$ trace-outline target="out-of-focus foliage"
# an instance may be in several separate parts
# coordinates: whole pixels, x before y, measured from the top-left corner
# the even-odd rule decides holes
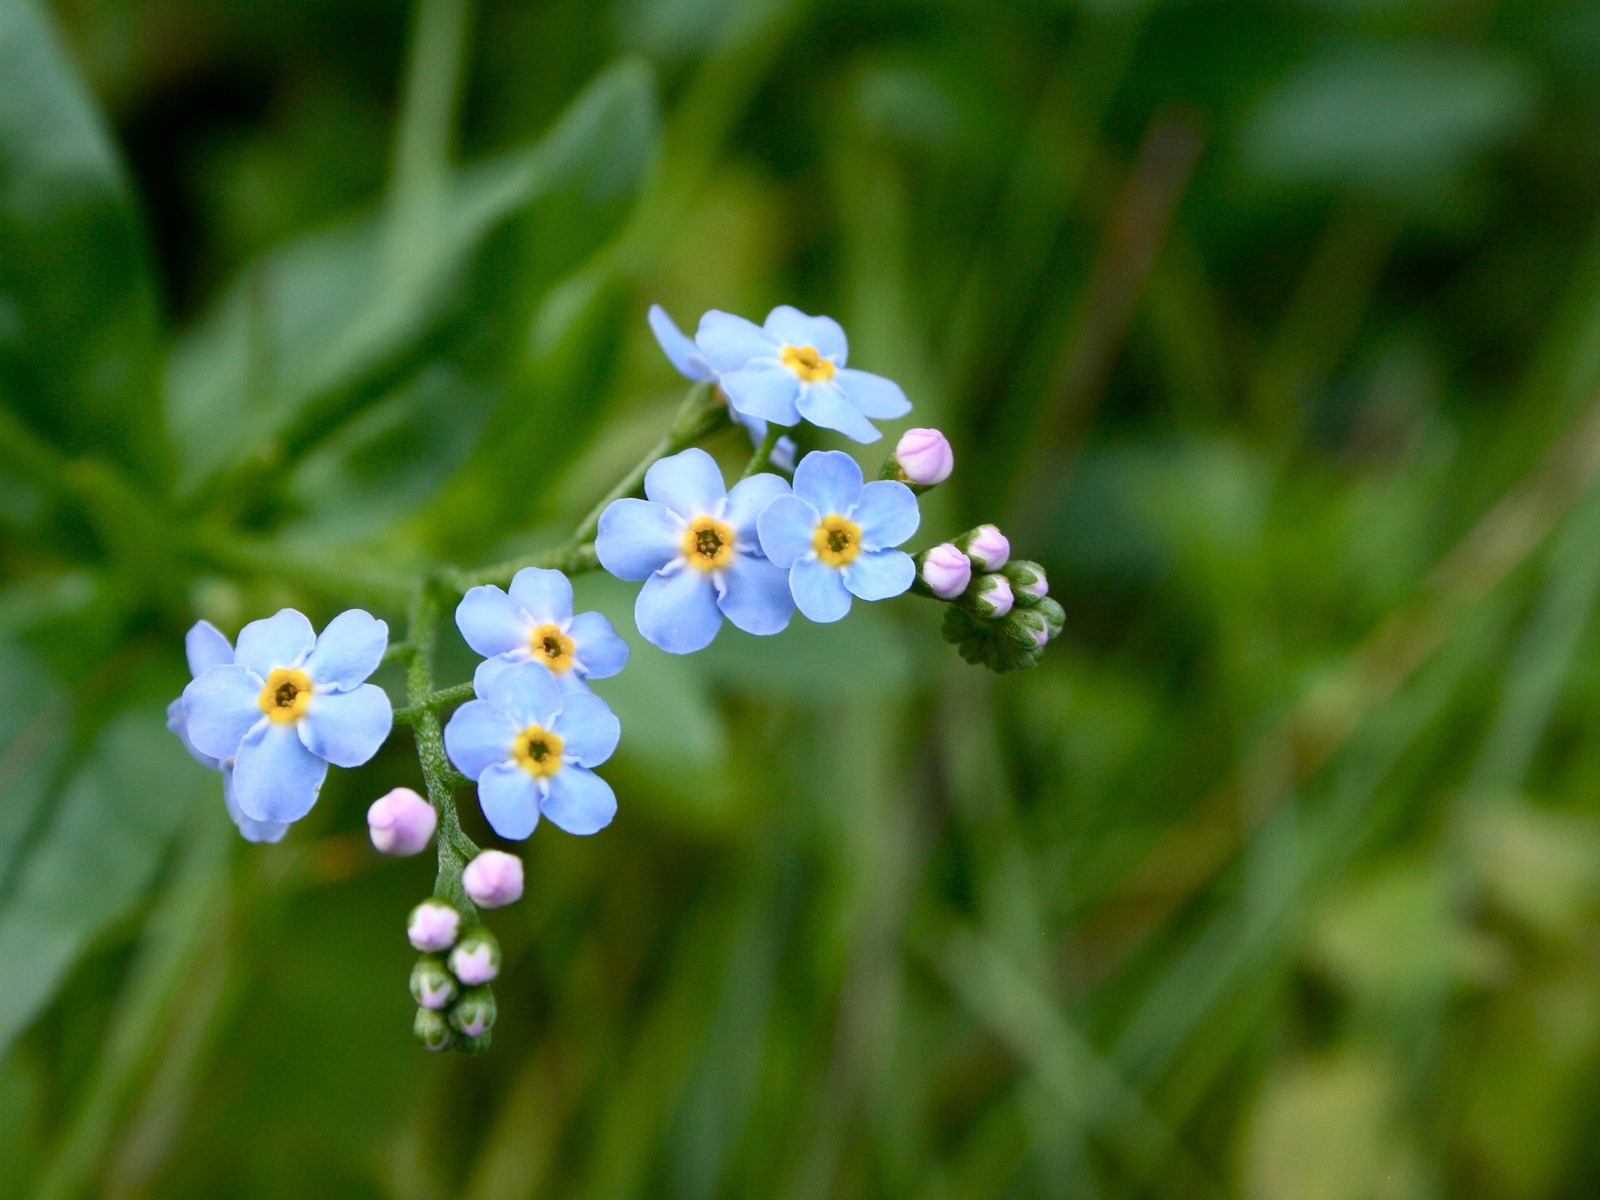
[[[1600,16],[1574,0],[1148,0],[1144,3],[954,0],[418,1],[0,0],[0,939],[0,1197],[917,1197],[1582,1198],[1600,1191],[1600,552]],[[360,835],[363,806],[417,772],[403,733],[370,767],[341,775],[281,847],[245,847],[228,833],[216,785],[161,729],[161,706],[182,687],[181,631],[199,615],[228,628],[292,602],[317,620],[358,599],[392,619],[406,573],[438,559],[469,566],[550,543],[659,435],[679,387],[642,320],[654,300],[688,324],[710,306],[757,316],[780,301],[841,318],[858,364],[892,376],[957,446],[957,474],[923,503],[930,536],[995,519],[1046,569],[1069,622],[1039,669],[998,678],[959,662],[918,600],[675,660],[642,644],[606,693],[623,720],[617,824],[592,840],[541,829],[528,845],[528,896],[496,921],[507,959],[493,1053],[432,1060],[412,1044],[402,915],[429,885],[422,863],[380,861]],[[629,589],[584,577],[578,594],[631,633]]]

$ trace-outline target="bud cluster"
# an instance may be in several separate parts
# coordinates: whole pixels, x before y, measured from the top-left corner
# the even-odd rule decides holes
[[[1065,615],[1060,605],[1048,596],[1048,582],[1044,569],[1035,562],[1011,558],[1009,540],[996,526],[987,523],[916,555],[917,575],[913,590],[949,603],[942,632],[944,639],[957,646],[964,659],[1000,672],[1036,666],[1048,642],[1061,632]]]

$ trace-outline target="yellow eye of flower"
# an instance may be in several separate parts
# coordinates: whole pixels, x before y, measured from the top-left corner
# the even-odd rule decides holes
[[[269,675],[258,697],[259,708],[276,723],[287,723],[296,721],[306,714],[312,698],[312,682],[305,672],[291,668],[276,668]]]
[[[707,572],[727,566],[734,554],[735,536],[732,527],[705,514],[691,520],[682,537],[683,553],[690,565],[699,570]]]
[[[574,641],[560,630],[559,626],[553,623],[546,623],[535,627],[529,635],[528,644],[532,656],[557,674],[566,673],[572,666],[575,645]]]
[[[561,769],[563,742],[559,736],[536,725],[530,725],[517,736],[513,743],[512,752],[519,765],[533,777],[538,778],[551,776]]]
[[[782,362],[804,382],[824,382],[832,379],[836,369],[834,363],[829,359],[822,357],[814,347],[809,345],[801,347],[785,346],[782,351]]]
[[[857,524],[837,514],[828,514],[816,527],[813,534],[813,546],[820,560],[829,566],[841,567],[850,563],[859,555],[861,530]]]

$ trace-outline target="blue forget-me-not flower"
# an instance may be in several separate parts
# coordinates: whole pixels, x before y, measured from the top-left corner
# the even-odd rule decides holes
[[[829,317],[811,317],[786,304],[773,309],[762,326],[716,309],[703,315],[694,342],[697,352],[714,371],[732,409],[738,413],[789,427],[805,420],[866,444],[882,436],[868,418],[893,419],[910,411],[911,405],[898,385],[884,377],[845,367],[849,347],[843,329]]]
[[[630,498],[613,501],[601,515],[595,545],[600,564],[620,579],[645,582],[636,602],[635,617],[639,632],[654,645],[671,653],[686,654],[705,648],[716,636],[724,616],[740,629],[756,635],[772,635],[786,627],[794,607],[784,573],[762,554],[756,522],[771,501],[788,493],[789,484],[774,474],[757,474],[727,489],[717,463],[703,450],[693,448],[655,462],[645,475],[646,500]]]
[[[759,519],[759,537],[770,562],[788,570],[788,581],[799,610],[815,622],[839,621],[850,610],[852,595],[871,602],[903,594],[915,579],[915,565],[909,555],[894,548],[915,533],[921,519],[915,495],[901,482],[881,480],[863,484],[862,469],[847,453],[830,451],[809,453],[796,469],[792,494],[775,497]]]
[[[478,698],[463,705],[452,716],[444,731],[445,748],[456,767],[477,783],[480,804],[489,823],[500,836],[510,839],[528,838],[542,815],[568,833],[589,835],[609,825],[618,807],[613,790],[591,770],[611,757],[620,737],[620,724],[603,700],[587,690],[562,689],[550,672],[533,662],[493,658],[480,664],[473,681]]]
[[[329,766],[356,767],[368,762],[389,735],[393,710],[384,690],[365,681],[379,666],[387,645],[388,626],[361,609],[341,613],[317,636],[306,616],[289,608],[269,618],[249,623],[241,631],[230,662],[212,664],[186,687],[183,698],[188,739],[202,755],[233,763],[234,794],[240,811],[254,822],[294,822],[313,807]]]
[[[544,666],[565,686],[582,686],[585,679],[610,677],[624,669],[630,649],[605,616],[595,611],[573,614],[573,588],[566,575],[556,570],[528,567],[515,574],[508,591],[489,584],[470,588],[456,608],[456,623],[468,645],[480,655],[517,661],[532,660]]]

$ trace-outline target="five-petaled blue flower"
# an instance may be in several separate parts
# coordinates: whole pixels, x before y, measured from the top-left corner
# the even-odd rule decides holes
[[[179,737],[188,752],[204,767],[222,772],[225,805],[229,815],[245,838],[252,842],[276,843],[287,833],[289,822],[254,821],[239,809],[235,795],[233,762],[202,753],[189,738],[188,717],[182,696],[169,705],[167,712],[167,727]],[[185,640],[187,660],[192,677],[197,677],[213,666],[231,665],[234,660],[233,646],[223,634],[206,621],[200,621],[189,630]]]
[[[550,672],[533,662],[491,658],[480,664],[473,681],[478,698],[463,705],[452,716],[444,731],[445,748],[456,767],[477,782],[480,805],[494,832],[510,840],[527,838],[543,815],[569,834],[589,835],[609,825],[618,807],[611,787],[591,770],[611,757],[620,736],[620,724],[602,699],[587,690],[561,689]]]
[[[788,305],[772,309],[763,326],[715,309],[702,316],[694,344],[699,355],[716,375],[733,411],[790,427],[803,418],[815,425],[837,431],[858,442],[869,443],[882,436],[868,418],[893,419],[910,411],[911,406],[900,387],[886,378],[845,367],[849,347],[843,329],[829,317],[811,317]]]
[[[465,595],[456,609],[456,623],[468,645],[480,655],[516,661],[532,660],[544,666],[566,687],[582,687],[584,679],[612,677],[624,668],[630,649],[605,616],[594,611],[573,615],[573,587],[561,571],[529,567],[516,573],[508,592],[492,585],[472,587]]]
[[[386,738],[392,725],[391,703],[382,688],[363,682],[380,664],[387,645],[387,624],[358,609],[339,614],[318,637],[304,614],[286,608],[270,618],[249,623],[241,631],[230,662],[218,662],[201,672],[185,689],[183,700],[188,740],[204,756],[233,763],[234,794],[240,811],[255,822],[287,823],[302,817],[314,805],[330,764],[351,768],[368,762]]]
[[[681,331],[661,306],[653,304],[648,314],[649,324],[661,348],[676,369],[691,382],[718,382],[719,375],[693,341]],[[777,439],[770,460],[785,471],[793,471],[797,446],[792,438],[785,436]],[[754,445],[759,446],[768,433],[768,422],[757,417],[731,410],[733,416],[748,432]]]
[[[885,599],[905,593],[915,578],[915,566],[909,555],[893,548],[914,534],[921,520],[915,496],[903,483],[881,480],[863,484],[863,473],[852,457],[839,451],[814,452],[803,458],[794,475],[793,494],[776,497],[759,518],[759,538],[770,561],[789,571],[788,581],[799,610],[814,622],[834,622],[849,613],[852,595],[868,601]]]
[[[743,631],[761,635],[776,634],[786,626],[794,608],[784,573],[762,554],[756,521],[774,499],[788,494],[789,485],[777,475],[757,474],[727,490],[715,461],[702,449],[690,449],[655,462],[644,477],[647,500],[623,499],[611,503],[601,516],[594,548],[603,567],[620,579],[645,582],[635,605],[638,631],[653,644],[671,653],[686,654],[702,649],[715,638],[724,616]]]

